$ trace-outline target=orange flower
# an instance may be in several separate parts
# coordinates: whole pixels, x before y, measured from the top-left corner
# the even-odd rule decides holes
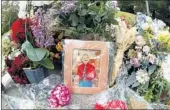
[[[58,51],[62,51],[63,50],[62,45],[62,43],[60,42],[58,42],[57,46],[56,44],[56,48]]]

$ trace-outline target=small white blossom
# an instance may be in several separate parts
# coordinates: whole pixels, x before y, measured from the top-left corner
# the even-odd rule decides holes
[[[137,71],[136,75],[136,79],[137,79],[139,83],[144,84],[148,81],[149,81],[149,77],[147,72],[145,70],[141,70],[141,69]]]
[[[146,45],[146,46],[143,47],[143,52],[147,54],[150,52],[150,47]]]
[[[147,15],[146,20],[148,23],[152,23],[152,18],[148,16]]]
[[[137,52],[137,56],[139,60],[142,58],[142,52]]]
[[[148,23],[144,23],[143,25],[142,23],[142,29],[144,30],[148,30],[150,26],[149,25]]]
[[[142,46],[146,44],[145,40],[144,40],[143,36],[138,35],[136,38],[135,42],[138,46]]]

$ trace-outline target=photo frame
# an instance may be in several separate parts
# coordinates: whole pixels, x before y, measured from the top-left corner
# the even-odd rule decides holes
[[[98,93],[106,89],[108,80],[109,64],[109,47],[108,42],[96,41],[90,41],[72,40],[66,39],[63,41],[64,57],[64,63],[63,67],[64,77],[64,83],[69,89],[71,93],[87,94],[91,94]]]

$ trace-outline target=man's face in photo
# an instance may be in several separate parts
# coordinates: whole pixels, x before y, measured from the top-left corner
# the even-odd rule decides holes
[[[85,53],[82,57],[82,60],[84,64],[87,64],[89,60],[89,56],[86,54]]]

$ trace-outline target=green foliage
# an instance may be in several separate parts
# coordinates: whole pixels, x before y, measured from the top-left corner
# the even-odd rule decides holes
[[[170,90],[170,84],[166,79],[165,80],[161,74],[162,74],[162,73],[160,69],[157,69],[151,76],[151,78],[148,84],[142,85],[137,89],[139,90],[137,90],[140,95],[143,96],[144,96],[145,100],[147,100],[149,102],[160,102],[160,98],[163,92],[168,91]]]
[[[49,51],[45,49],[41,48],[34,48],[28,40],[26,40],[22,45],[21,51],[25,53],[26,53],[26,54],[30,60],[36,63],[37,65],[37,63],[49,69],[54,69],[54,66],[52,62],[48,57],[49,55]]]
[[[77,4],[77,6],[74,12],[69,13],[65,14],[63,12],[60,16],[61,24],[64,28],[64,25],[67,29],[65,31],[65,35],[70,36],[80,37],[80,36],[84,34],[95,33],[99,33],[99,35],[105,37],[105,28],[107,23],[110,24],[118,24],[116,20],[114,18],[115,13],[116,13],[115,9],[106,9],[105,6],[105,2],[103,1],[91,3],[90,1],[78,1]]]
[[[3,1],[2,4],[2,18],[1,16],[2,20],[2,26],[1,24],[2,28],[2,35],[7,32],[8,32],[13,22],[17,19],[18,15],[18,11],[19,7],[17,2],[15,1]]]

